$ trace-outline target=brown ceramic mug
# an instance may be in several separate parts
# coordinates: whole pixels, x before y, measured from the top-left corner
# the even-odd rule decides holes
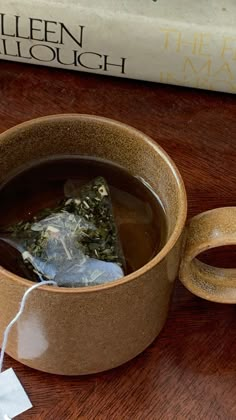
[[[236,208],[225,208],[209,211],[193,218],[186,227],[187,202],[184,184],[176,166],[164,151],[146,135],[126,125],[104,118],[82,115],[58,115],[33,120],[15,127],[0,135],[0,185],[13,171],[34,160],[55,155],[83,155],[103,158],[122,166],[133,174],[138,175],[148,182],[160,198],[165,209],[168,228],[168,237],[165,245],[152,260],[140,269],[121,279],[104,285],[74,289],[45,286],[33,292],[26,305],[24,313],[10,334],[7,353],[19,361],[29,366],[46,372],[69,375],[88,374],[106,370],[118,366],[139,354],[157,337],[165,322],[174,285],[180,267],[180,279],[190,291],[203,298],[217,302],[236,303],[236,271],[214,268],[202,263],[196,258],[199,253],[209,248],[236,243]],[[0,266],[0,339],[9,321],[15,316],[24,293],[32,284],[29,280],[22,279]]]

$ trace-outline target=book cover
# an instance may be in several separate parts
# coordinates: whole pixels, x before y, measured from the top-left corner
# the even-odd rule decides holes
[[[0,0],[0,59],[17,61],[109,75],[220,91],[236,93],[236,0],[171,0],[129,0],[125,1],[107,0],[39,0],[35,4],[33,0]]]

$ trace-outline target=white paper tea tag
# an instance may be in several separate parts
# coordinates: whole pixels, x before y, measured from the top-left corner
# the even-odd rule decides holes
[[[0,407],[0,420],[11,420],[10,417],[5,414],[4,413],[1,409]]]
[[[33,407],[28,397],[16,375],[12,369],[8,369],[0,374],[0,420],[9,420]]]

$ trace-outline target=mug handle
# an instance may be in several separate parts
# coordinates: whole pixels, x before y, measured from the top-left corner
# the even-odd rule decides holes
[[[222,303],[236,303],[236,269],[225,269],[210,266],[198,260],[197,257],[200,253],[213,248],[229,245],[236,245],[236,207],[225,207],[212,210],[199,214],[191,219],[186,228],[186,236],[182,260],[180,266],[179,277],[181,281],[189,291],[198,296],[207,300]]]

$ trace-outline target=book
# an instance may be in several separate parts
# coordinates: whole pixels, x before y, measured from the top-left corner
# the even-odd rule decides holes
[[[103,0],[33,0],[0,0],[0,59],[17,61],[68,69],[184,86],[227,92],[236,93],[236,0],[228,0]]]

